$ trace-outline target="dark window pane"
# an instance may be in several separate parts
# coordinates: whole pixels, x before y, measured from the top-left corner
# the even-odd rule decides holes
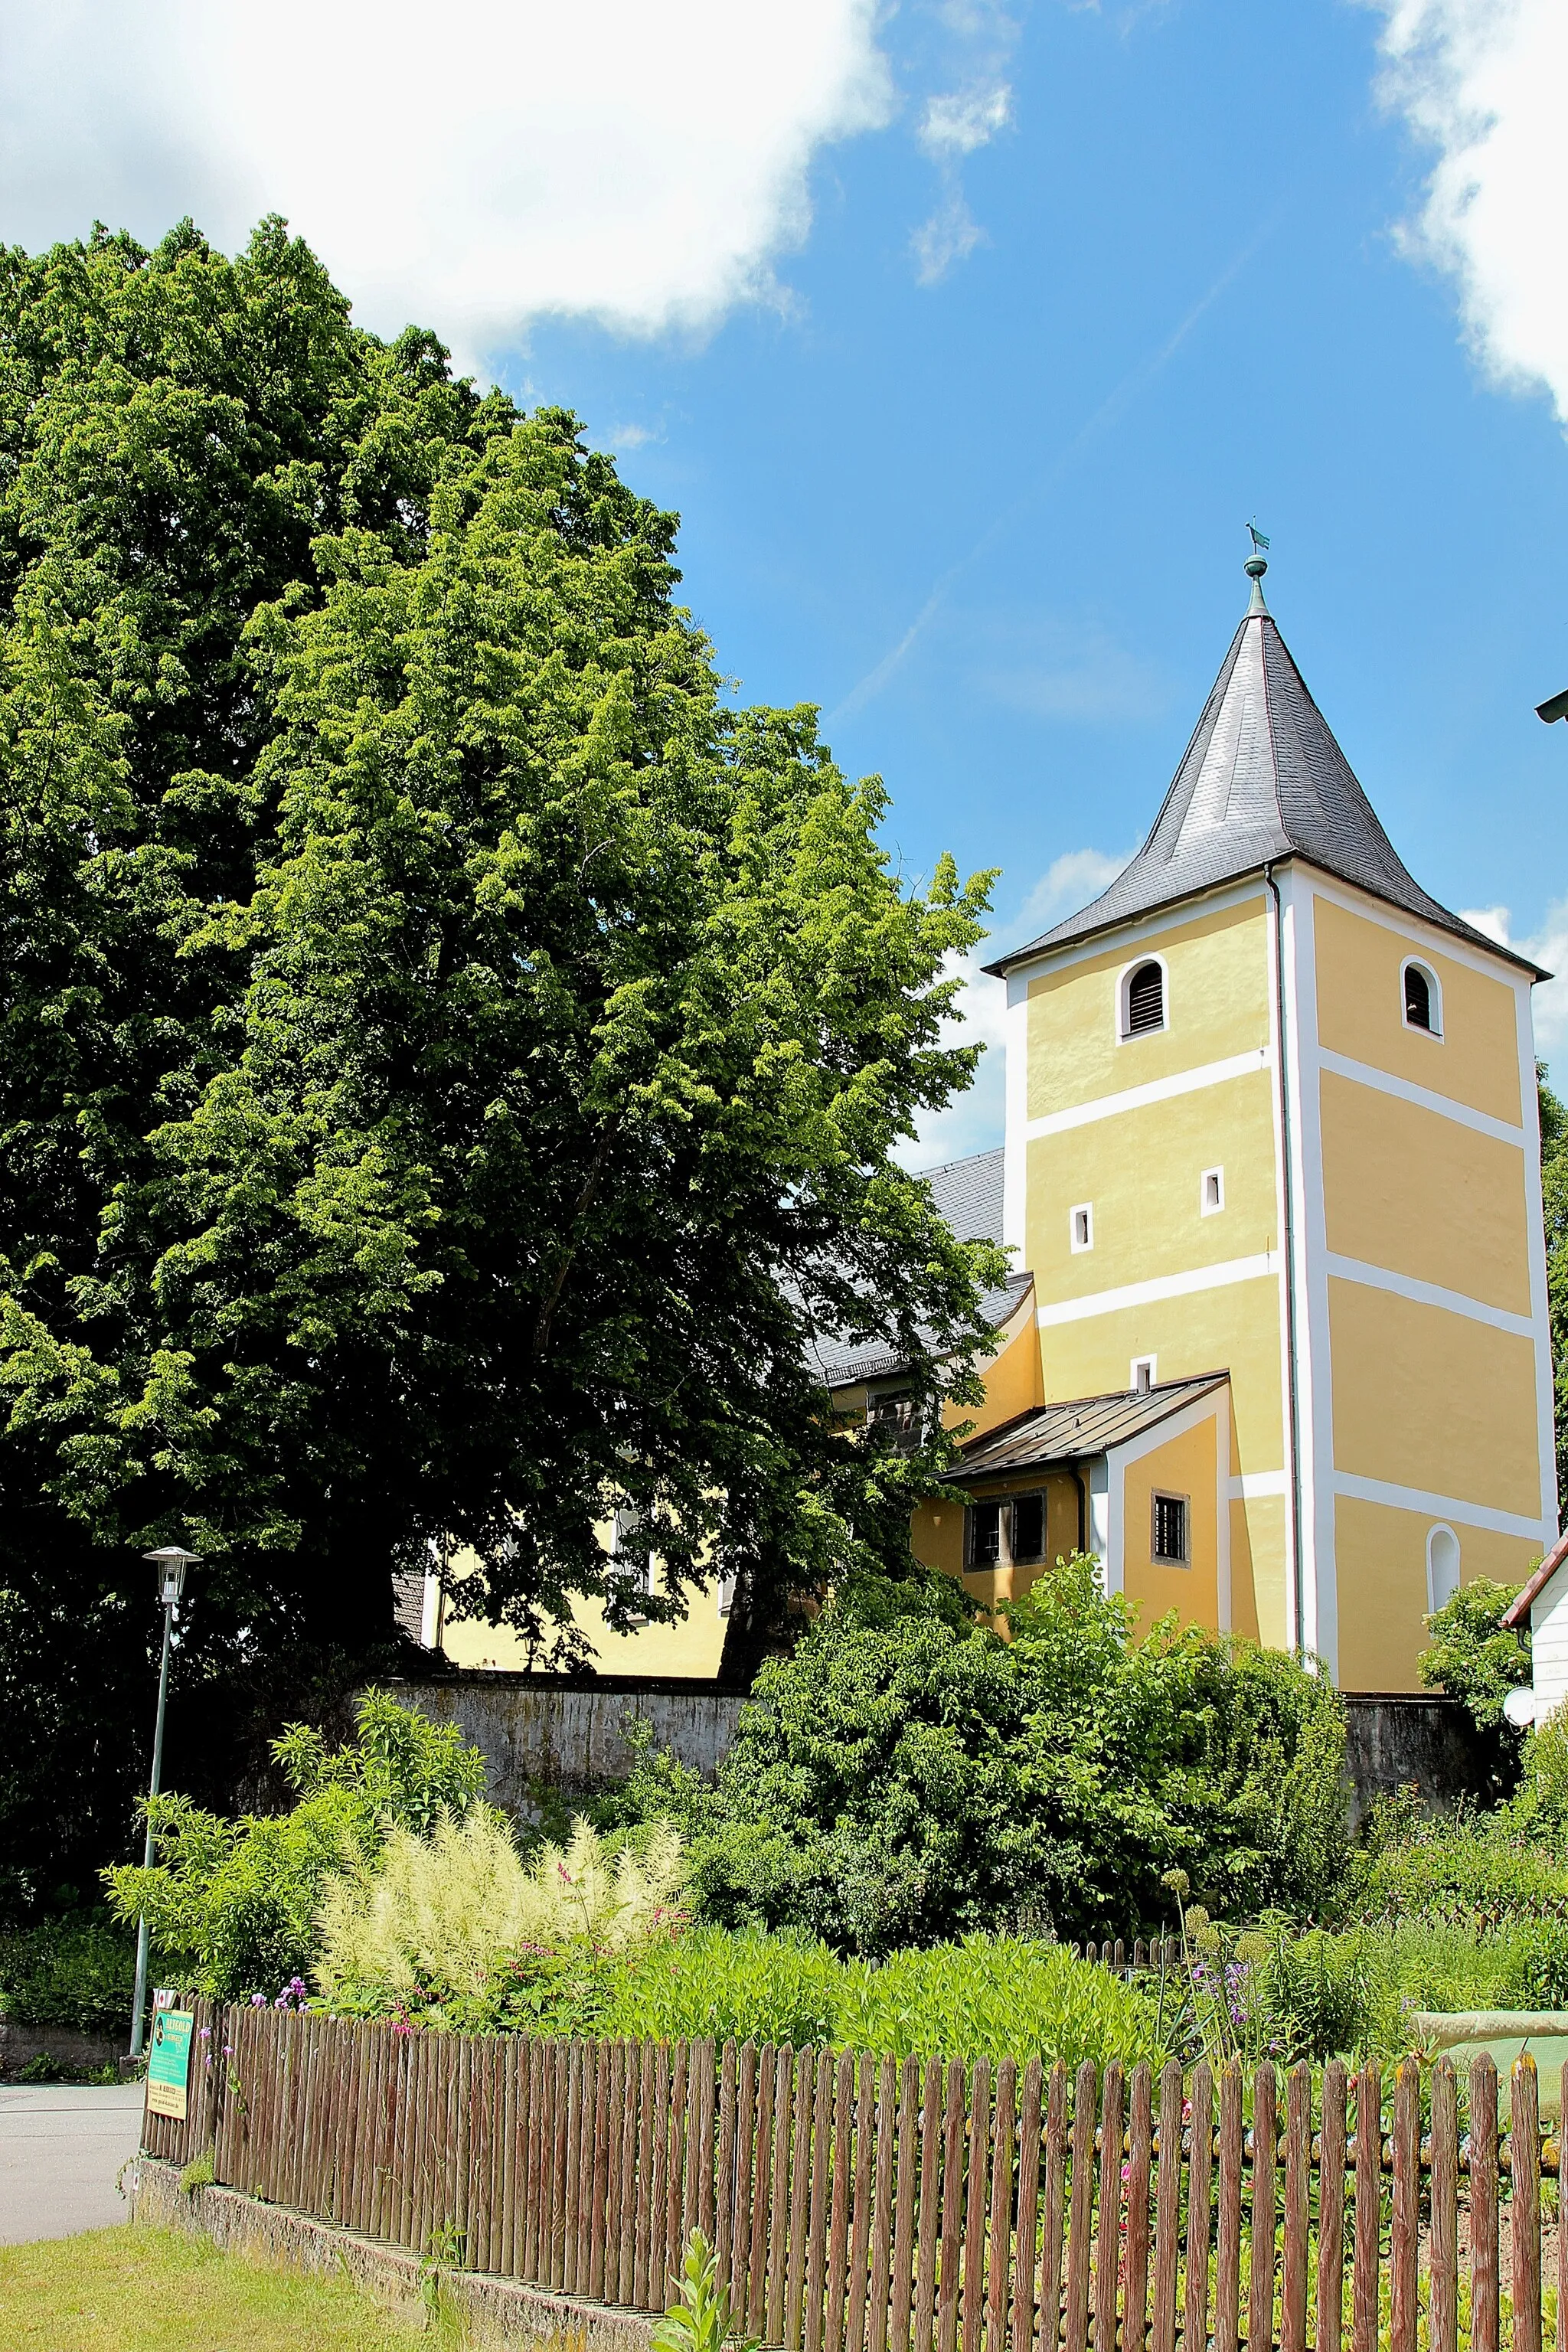
[[[1410,1025],[1430,1032],[1432,1025],[1432,1013],[1430,989],[1426,975],[1416,965],[1406,965],[1405,971],[1405,1017]]]
[[[1156,1495],[1153,1499],[1153,1556],[1157,1559],[1184,1565],[1187,1559],[1187,1506],[1184,1498]]]
[[[999,1562],[1002,1505],[996,1501],[971,1506],[969,1513],[970,1545],[970,1565],[975,1568],[991,1568]]]
[[[1127,1034],[1133,1035],[1157,1030],[1163,1026],[1164,1018],[1163,970],[1157,962],[1150,961],[1141,966],[1132,973],[1128,985]]]
[[[1015,1562],[1034,1562],[1043,1558],[1045,1549],[1045,1495],[1037,1493],[1016,1497],[1013,1504],[1012,1553]]]

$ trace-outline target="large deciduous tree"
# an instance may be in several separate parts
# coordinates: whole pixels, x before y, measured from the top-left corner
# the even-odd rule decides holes
[[[270,223],[233,263],[184,226],[150,256],[122,237],[0,260],[0,1355],[5,1611],[61,1663],[97,1639],[112,1680],[142,1618],[121,1565],[142,1542],[177,1535],[207,1556],[188,1665],[217,1678],[299,1650],[363,1657],[390,1630],[390,1568],[451,1536],[484,1563],[465,1599],[543,1643],[577,1592],[603,1591],[611,1621],[676,1607],[717,1553],[741,1583],[735,1623],[754,1647],[783,1592],[905,1550],[910,1496],[941,1463],[940,1434],[910,1455],[834,1425],[816,1359],[823,1331],[882,1338],[911,1360],[930,1429],[943,1392],[964,1397],[994,1255],[956,1242],[891,1155],[919,1116],[967,1081],[974,1055],[946,1040],[953,958],[976,940],[984,895],[942,863],[926,890],[902,888],[876,842],[883,790],[839,775],[805,711],[738,710],[676,593],[674,521],[629,492],[570,418],[457,384],[431,336],[367,337],[305,247]],[[595,1534],[616,1507],[666,1561],[669,1589],[647,1599]]]

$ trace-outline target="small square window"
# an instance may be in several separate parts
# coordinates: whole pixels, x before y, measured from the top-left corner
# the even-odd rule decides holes
[[[1156,1492],[1152,1497],[1152,1559],[1157,1563],[1186,1567],[1189,1563],[1188,1533],[1188,1497]]]
[[[1133,1359],[1131,1368],[1130,1386],[1133,1393],[1148,1394],[1156,1383],[1157,1360],[1153,1355]]]
[[[1000,1563],[1003,1504],[998,1500],[973,1504],[968,1508],[968,1566],[973,1570],[984,1571]]]
[[[1012,1504],[1011,1552],[1013,1562],[1021,1564],[1039,1562],[1046,1555],[1046,1496],[1042,1491],[1016,1496]]]
[[[1200,1213],[1205,1216],[1223,1212],[1225,1205],[1225,1185],[1223,1166],[1204,1170],[1200,1181]]]
[[[1070,1248],[1075,1254],[1091,1250],[1093,1246],[1093,1216],[1092,1204],[1083,1203],[1073,1207],[1069,1213]]]

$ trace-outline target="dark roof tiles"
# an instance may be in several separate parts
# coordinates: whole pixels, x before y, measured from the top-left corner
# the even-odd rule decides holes
[[[1084,908],[986,969],[998,975],[1047,950],[1078,940],[1295,856],[1433,925],[1533,972],[1539,969],[1443,908],[1415,882],[1395,852],[1258,594],[1239,627],[1144,846],[1107,890]]]

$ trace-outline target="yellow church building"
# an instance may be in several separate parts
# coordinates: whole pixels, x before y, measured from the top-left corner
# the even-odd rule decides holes
[[[915,1515],[913,1547],[988,1603],[1015,1596],[1074,1547],[1098,1554],[1109,1589],[1160,1613],[1313,1653],[1346,1690],[1414,1689],[1426,1616],[1470,1577],[1520,1582],[1558,1533],[1552,1377],[1531,1002],[1539,970],[1432,900],[1402,865],[1305,685],[1266,604],[1255,553],[1249,604],[1145,844],[1100,898],[989,968],[1007,987],[1005,1144],[929,1172],[937,1201],[958,1233],[1004,1243],[1015,1271],[990,1306],[997,1334],[958,1479],[967,1501],[929,1503]],[[593,1638],[605,1670],[712,1675],[723,1643],[720,1587],[680,1625]],[[863,1350],[827,1366],[839,1407],[898,1415],[900,1366]],[[439,1594],[426,1591],[424,1633],[460,1664],[521,1664],[505,1632],[441,1622]]]

